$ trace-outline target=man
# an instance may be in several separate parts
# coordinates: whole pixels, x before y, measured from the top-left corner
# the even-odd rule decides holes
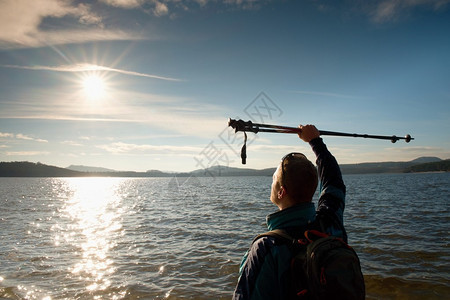
[[[267,216],[267,225],[269,230],[282,229],[292,236],[297,238],[301,237],[307,226],[319,216],[322,218],[324,226],[322,230],[329,234],[340,237],[347,243],[347,238],[343,224],[343,219],[345,188],[339,167],[335,159],[324,144],[316,127],[312,125],[300,126],[301,132],[299,136],[302,140],[309,143],[317,157],[316,162],[319,170],[301,153],[290,153],[284,157],[273,175],[270,199],[280,210]],[[291,257],[290,251],[287,245],[278,243],[273,236],[265,236],[255,241],[244,257],[240,269],[240,276],[232,299],[289,299],[289,268]],[[322,187],[317,210],[311,202],[317,186],[319,176]]]

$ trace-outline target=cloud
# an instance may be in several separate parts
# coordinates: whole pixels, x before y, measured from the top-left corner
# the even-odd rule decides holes
[[[156,2],[155,6],[154,13],[156,16],[163,16],[168,14],[169,12],[169,10],[166,4],[160,2]]]
[[[436,12],[445,9],[450,2],[450,0],[374,0],[370,1],[364,0],[327,1],[321,1],[311,0],[319,11],[325,13],[334,13],[344,7],[343,13],[347,16],[350,14],[362,15],[366,17],[373,23],[380,24],[395,22],[410,17],[419,10],[430,10]]]
[[[93,5],[72,0],[3,0],[0,3],[0,49],[29,48],[74,43],[80,43],[96,41],[121,40],[142,40],[151,38],[142,34],[113,27],[121,22],[109,23],[104,7],[100,5]],[[219,10],[224,8],[241,9],[256,9],[271,1],[239,0],[213,1],[207,0],[186,1],[174,0],[100,0],[101,4],[109,6],[115,9],[114,13],[120,13],[120,9],[136,10],[134,12],[150,13],[157,17],[168,16],[172,17],[176,16],[176,11],[187,11],[205,7],[209,4],[223,8],[213,8]]]
[[[15,139],[33,141],[43,143],[47,143],[48,141],[43,139],[35,138],[19,133],[17,134],[8,133],[4,133],[0,132],[0,138],[4,138]]]
[[[6,65],[1,66],[3,67],[20,69],[33,70],[49,71],[62,72],[83,72],[94,71],[113,72],[133,76],[143,77],[162,80],[171,81],[182,81],[176,78],[166,77],[150,74],[124,70],[91,64],[82,63],[80,64],[65,65],[55,66],[43,66],[39,65],[33,66]]]
[[[76,147],[82,146],[84,145],[80,143],[75,141],[62,141],[61,144],[72,146],[78,146]]]
[[[106,4],[111,6],[129,9],[140,7],[145,1],[143,0],[99,0],[102,2]]]
[[[382,1],[377,1],[374,6],[370,9],[369,14],[373,22],[378,23],[383,23],[388,22],[395,21],[410,13],[413,9],[420,8],[430,9],[436,11],[441,9],[445,7],[450,1],[450,0],[384,0]]]
[[[424,154],[429,153],[438,153],[446,150],[444,149],[439,147],[423,146],[407,146],[409,147],[404,147],[398,148],[394,147],[388,148],[385,150],[389,151],[405,153],[409,152],[416,153],[420,153]]]
[[[38,142],[44,143],[48,143],[48,141],[47,140],[34,138],[28,136],[23,134],[16,134],[15,137],[17,139],[33,141]]]
[[[31,156],[44,155],[48,155],[51,153],[44,151],[14,151],[12,152],[6,152],[4,153],[8,156]]]
[[[398,147],[386,147],[382,144],[376,145],[359,144],[361,145],[349,144],[339,144],[341,145],[328,147],[341,164],[365,163],[376,162],[393,162],[410,161],[423,156],[433,156],[445,159],[450,157],[450,151],[442,147],[428,146],[423,145],[413,146],[410,144],[398,144]]]
[[[8,133],[4,133],[0,132],[0,138],[13,138],[14,136],[14,134]]]
[[[3,103],[0,112],[0,119],[20,119],[81,121],[94,122],[135,123],[148,125],[154,128],[163,129],[167,133],[210,138],[215,138],[227,127],[227,117],[224,113],[224,106],[207,103],[200,103],[187,97],[174,97],[165,95],[145,93],[120,89],[111,91],[103,101],[109,105],[100,105],[95,109],[88,104],[80,105],[83,96],[81,92],[68,93],[66,86],[49,90],[31,89],[23,93],[20,99],[16,99]]]
[[[90,5],[86,4],[75,4],[70,0],[5,0],[0,2],[0,40],[0,48],[12,48],[35,47],[58,44],[105,40],[125,40],[142,39],[133,34],[119,30],[105,30],[102,17],[93,11]],[[65,18],[73,18],[73,25],[84,25],[85,28],[77,29],[62,28],[61,26],[54,30],[43,30],[42,27],[44,21],[50,18],[57,19]]]
[[[308,91],[296,90],[292,92],[294,93],[301,94],[312,95],[321,96],[338,98],[355,99],[360,99],[365,98],[365,97],[350,95],[334,93],[326,92]]]
[[[162,145],[150,145],[146,144],[142,145],[119,142],[109,144],[101,145],[97,146],[97,148],[104,150],[113,154],[139,154],[139,155],[147,153],[150,154],[168,154],[179,153],[187,155],[197,154],[197,153],[201,152],[204,147],[186,146]]]

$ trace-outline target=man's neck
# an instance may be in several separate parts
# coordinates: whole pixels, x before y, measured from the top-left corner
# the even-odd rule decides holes
[[[303,200],[301,201],[295,200],[288,196],[287,197],[286,199],[283,199],[283,201],[277,205],[280,211],[281,210],[286,209],[293,206],[303,203],[307,203],[312,202],[312,199]]]

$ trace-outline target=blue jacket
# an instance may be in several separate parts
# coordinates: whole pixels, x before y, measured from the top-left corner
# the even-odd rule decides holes
[[[317,210],[312,202],[300,204],[274,213],[267,216],[267,225],[269,230],[278,229],[285,229],[291,236],[299,237],[307,228],[308,224],[314,221],[317,215],[324,216],[324,223],[326,228],[321,229],[328,233],[341,237],[347,242],[347,238],[343,223],[343,213],[345,205],[345,187],[338,164],[320,137],[311,141],[310,144],[317,158],[316,162],[321,185],[321,191]],[[277,243],[273,237],[264,237],[255,241],[244,256],[240,268],[240,274],[236,288],[232,299],[288,299],[289,268],[291,257],[290,251],[286,245]]]

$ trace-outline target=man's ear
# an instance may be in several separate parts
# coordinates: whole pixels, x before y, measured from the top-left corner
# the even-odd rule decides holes
[[[282,186],[281,186],[277,193],[277,195],[278,199],[282,199],[286,194],[286,189]]]

